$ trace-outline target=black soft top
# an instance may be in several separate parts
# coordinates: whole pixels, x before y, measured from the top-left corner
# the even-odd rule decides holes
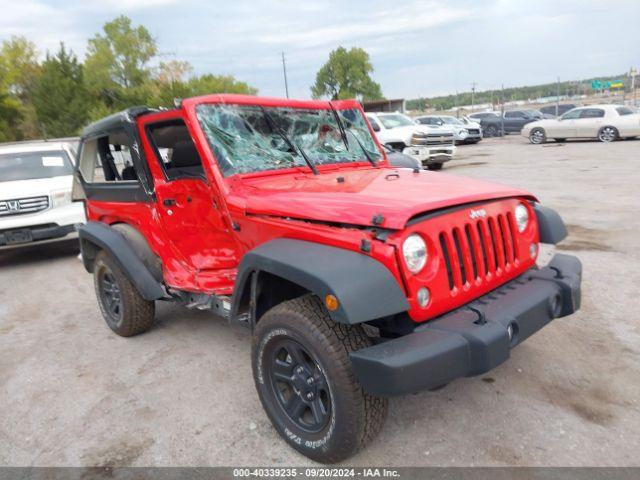
[[[134,106],[120,112],[118,112],[103,118],[89,125],[83,129],[81,136],[83,139],[108,132],[118,128],[122,128],[124,124],[134,124],[136,118],[147,113],[158,111],[145,106]]]

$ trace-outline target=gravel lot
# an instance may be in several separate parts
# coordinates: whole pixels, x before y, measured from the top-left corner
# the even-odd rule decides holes
[[[579,255],[584,265],[583,308],[576,316],[556,321],[513,351],[511,360],[483,377],[459,380],[441,390],[393,399],[387,424],[376,441],[348,463],[353,465],[426,466],[516,465],[539,466],[640,466],[640,323],[637,287],[640,283],[639,254],[640,140],[605,144],[586,142],[532,146],[522,137],[512,136],[460,147],[458,158],[445,167],[446,172],[488,179],[529,189],[545,204],[561,212],[571,233],[560,249]],[[165,304],[158,306],[157,325],[148,333],[132,339],[119,338],[108,329],[97,308],[91,277],[84,272],[74,243],[0,253],[0,459],[0,464],[16,466],[121,465],[191,466],[220,465],[305,465],[310,462],[287,447],[271,427],[255,393],[249,362],[249,333],[203,312],[193,312]]]

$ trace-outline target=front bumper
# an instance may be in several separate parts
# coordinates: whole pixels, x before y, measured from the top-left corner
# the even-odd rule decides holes
[[[436,163],[443,163],[452,159],[455,153],[456,149],[455,145],[447,144],[442,145],[424,146],[410,146],[403,149],[402,153],[410,156],[416,159],[424,166]]]
[[[399,395],[442,386],[457,378],[475,376],[486,372],[507,360],[511,349],[555,319],[574,313],[580,306],[582,264],[576,257],[558,254],[543,269],[532,269],[490,293],[464,306],[416,328],[413,333],[360,350],[352,352],[350,356],[355,373],[364,390],[371,394],[381,396]],[[509,325],[514,333],[510,339]]]
[[[55,241],[77,238],[76,225],[69,225],[61,226],[53,224],[46,224],[31,227],[15,229],[0,230],[0,250],[20,247],[43,243],[47,243]]]

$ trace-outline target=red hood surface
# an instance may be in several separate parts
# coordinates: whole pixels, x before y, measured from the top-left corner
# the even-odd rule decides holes
[[[377,168],[356,168],[322,173],[317,175],[303,173],[244,178],[234,185],[232,197],[244,204],[246,213],[279,216],[367,226],[373,226],[373,216],[381,215],[385,218],[380,227],[392,229],[402,229],[410,218],[418,214],[441,208],[479,201],[510,197],[534,197],[528,192],[499,184],[437,172],[422,171],[417,173],[407,169]]]

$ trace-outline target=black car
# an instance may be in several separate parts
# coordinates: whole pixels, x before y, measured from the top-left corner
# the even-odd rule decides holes
[[[556,105],[551,105],[543,107],[539,109],[543,114],[554,116],[552,117],[560,116],[573,109],[577,107],[576,105],[572,104],[562,104],[557,106],[558,109],[556,113]]]

